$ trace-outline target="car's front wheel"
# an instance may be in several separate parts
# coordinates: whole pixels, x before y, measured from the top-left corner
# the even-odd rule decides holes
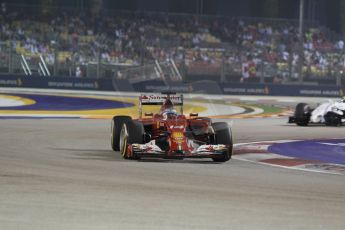
[[[120,138],[120,134],[123,124],[127,124],[132,121],[132,118],[129,116],[114,116],[111,123],[111,145],[113,150],[115,151],[119,151],[120,149],[120,143],[119,145]]]
[[[295,114],[296,124],[299,126],[307,126],[309,122],[311,113],[311,109],[309,105],[305,103],[298,103],[295,110]]]
[[[138,122],[134,121],[129,121],[131,122],[125,123],[123,124],[120,132],[119,145],[119,150],[122,157],[126,159],[139,159],[139,157],[133,152],[129,153],[129,152],[128,148],[129,144],[143,144],[144,142],[144,128],[142,124]]]
[[[333,112],[328,112],[324,117],[325,121],[325,124],[328,126],[337,126],[341,125],[341,116]]]
[[[215,122],[217,123],[212,123],[212,128],[214,129],[215,137],[215,144],[222,144],[227,146],[228,147],[224,152],[221,157],[217,157],[213,158],[213,161],[218,162],[225,162],[231,159],[233,148],[233,141],[231,128],[228,123],[224,122]]]

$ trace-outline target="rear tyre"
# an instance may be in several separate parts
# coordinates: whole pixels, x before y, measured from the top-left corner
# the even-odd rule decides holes
[[[129,116],[114,116],[111,123],[111,145],[113,150],[115,151],[119,151],[120,149],[119,141],[120,139],[120,134],[123,124],[127,124],[132,121],[132,118]]]
[[[131,151],[130,153],[128,150],[128,145],[133,144],[143,144],[144,142],[144,128],[142,124],[138,122],[131,120],[130,122],[124,123],[120,132],[119,145],[119,151],[123,158],[128,159],[139,159],[139,158],[135,153]]]
[[[228,123],[224,122],[217,122],[212,124],[215,134],[215,144],[223,144],[229,147],[224,151],[222,157],[212,158],[214,162],[225,162],[231,159],[233,148],[233,141],[231,128]]]
[[[311,113],[311,109],[309,105],[305,103],[300,103],[298,104],[297,105],[295,111],[296,124],[299,126],[307,126],[309,122]]]

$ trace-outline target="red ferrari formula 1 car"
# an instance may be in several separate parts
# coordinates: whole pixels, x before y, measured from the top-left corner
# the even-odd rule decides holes
[[[188,114],[190,116],[183,115],[183,95],[177,95],[174,93],[163,93],[158,95],[141,95],[139,98],[139,119],[133,119],[129,116],[114,116],[112,120],[111,133],[111,142],[113,151],[120,151],[121,155],[126,159],[139,159],[147,157],[154,157],[170,159],[197,158],[210,158],[217,162],[224,162],[229,160],[232,156],[233,142],[231,129],[227,122],[216,122],[212,123],[211,119],[206,117],[200,117],[195,113]],[[143,105],[160,105],[161,107],[159,112],[155,114],[151,113],[143,113]],[[181,108],[179,113],[175,110],[175,106]]]

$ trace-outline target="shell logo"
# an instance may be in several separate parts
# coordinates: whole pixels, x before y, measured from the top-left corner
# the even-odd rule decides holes
[[[183,139],[184,136],[182,132],[173,132],[172,134],[172,138],[177,139],[175,140],[180,139],[178,140]]]

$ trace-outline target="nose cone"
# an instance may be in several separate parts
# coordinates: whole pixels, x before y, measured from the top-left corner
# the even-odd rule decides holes
[[[188,151],[188,149],[187,140],[185,135],[184,132],[180,131],[174,131],[176,132],[172,132],[170,138],[171,144],[170,149],[173,151],[180,152],[184,151]]]

